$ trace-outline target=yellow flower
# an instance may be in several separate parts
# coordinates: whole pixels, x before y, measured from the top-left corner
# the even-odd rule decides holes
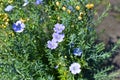
[[[57,1],[56,4],[58,6],[61,4]]]
[[[82,17],[80,16],[78,16],[78,20],[82,20]]]
[[[86,5],[86,8],[91,9],[94,7],[94,4],[90,4],[90,3]]]
[[[84,13],[82,12],[80,12],[80,16],[83,16]]]
[[[67,11],[70,15],[71,12],[72,11],[68,9]]]
[[[76,6],[76,10],[80,10],[80,6]]]
[[[66,9],[65,5],[64,7],[63,5],[62,10],[65,11]]]

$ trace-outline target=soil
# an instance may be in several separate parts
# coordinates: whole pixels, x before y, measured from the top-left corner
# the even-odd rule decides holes
[[[109,12],[109,15],[103,19],[101,23],[96,29],[99,35],[100,35],[100,39],[104,41],[106,45],[107,44],[110,42],[114,44],[115,43],[119,40],[117,39],[120,39],[120,7],[119,3],[120,5],[120,0],[110,0],[111,6],[111,8]],[[110,62],[110,63],[114,65],[116,69],[113,73],[112,75],[116,73],[118,74],[115,74],[119,76],[114,80],[120,80],[120,53],[119,55],[120,51],[118,51],[117,54],[114,55]],[[104,9],[105,8],[101,5],[102,6],[98,6],[100,7],[98,11],[101,13]],[[101,35],[101,33],[104,29],[104,31]],[[105,1],[107,0],[102,0]]]

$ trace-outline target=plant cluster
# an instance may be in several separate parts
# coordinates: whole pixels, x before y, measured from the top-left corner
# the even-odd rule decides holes
[[[1,0],[0,3],[1,4],[0,11],[0,33],[1,31],[0,38],[0,80],[105,80],[103,79],[107,77],[106,71],[110,69],[103,66],[104,65],[104,61],[110,57],[111,56],[111,52],[106,52],[104,43],[100,42],[96,42],[97,38],[96,32],[94,28],[94,4],[87,0],[22,0]]]

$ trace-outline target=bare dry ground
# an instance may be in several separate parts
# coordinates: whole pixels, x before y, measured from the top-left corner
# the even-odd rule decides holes
[[[106,17],[105,17],[101,24],[96,28],[97,32],[100,33],[103,29],[104,31],[104,33],[100,34],[100,39],[101,39],[106,43],[108,43],[110,41],[114,43],[115,42],[119,39],[120,39],[120,0],[110,0],[111,6],[111,10],[110,8],[109,15]],[[111,62],[117,69],[116,71],[111,74],[112,75],[118,75],[118,77],[116,77],[116,80],[120,80],[120,52],[117,52],[119,53],[115,56],[113,56],[113,58]],[[103,6],[100,6],[100,7],[99,11],[102,12],[103,8],[104,10]]]
[[[109,15],[105,18],[99,26],[98,28],[97,26],[97,31],[100,32],[101,30],[105,30],[104,34],[101,35],[101,36],[104,41],[108,41],[111,36],[113,42],[116,42],[118,37],[120,37],[120,7],[119,3],[120,5],[120,0],[110,0],[111,4],[111,10],[109,11]],[[101,8],[103,9],[102,6]]]

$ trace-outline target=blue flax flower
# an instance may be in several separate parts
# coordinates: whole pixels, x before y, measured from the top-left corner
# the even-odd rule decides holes
[[[24,28],[25,28],[25,24],[20,21],[16,21],[18,22],[14,23],[12,27],[15,32],[19,32],[17,33],[23,32]]]
[[[47,47],[51,49],[56,49],[58,45],[58,43],[56,43],[56,42],[52,40],[53,41],[48,41],[47,43]]]
[[[54,33],[53,32],[52,38],[53,36],[53,41],[58,42],[62,42],[64,37],[64,34]]]
[[[82,52],[83,51],[79,48],[75,48],[73,51],[73,54],[76,56],[81,56]]]
[[[36,0],[35,4],[36,3],[38,5],[42,3],[44,1],[42,0]]]
[[[56,23],[58,24],[53,25],[56,27],[53,28],[56,33],[61,33],[65,28],[66,27],[62,24]]]
[[[8,5],[4,10],[7,12],[11,11],[13,8],[13,6],[12,5]]]
[[[81,72],[80,66],[81,67],[79,63],[74,62],[74,64],[73,62],[69,68],[69,70],[70,70],[72,74],[77,74]]]

